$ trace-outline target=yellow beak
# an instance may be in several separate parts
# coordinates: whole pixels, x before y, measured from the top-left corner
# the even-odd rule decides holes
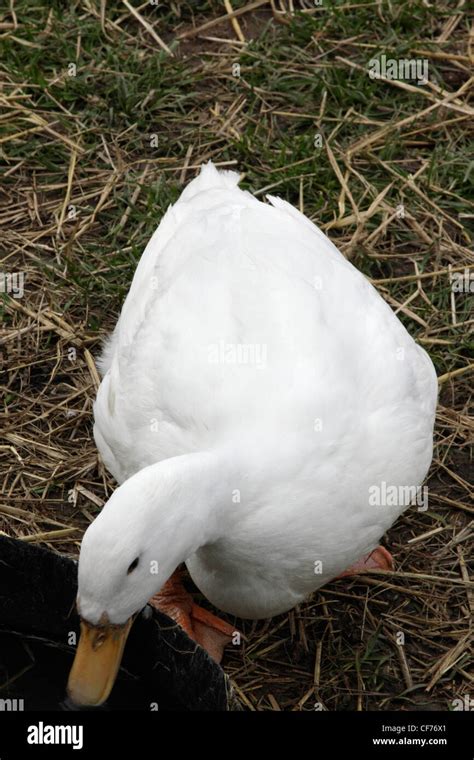
[[[74,703],[80,706],[97,706],[103,703],[108,697],[113,687],[120,665],[126,641],[134,618],[130,618],[124,625],[101,624],[94,626],[81,619],[81,634],[74,661],[68,680],[67,691],[70,698]]]

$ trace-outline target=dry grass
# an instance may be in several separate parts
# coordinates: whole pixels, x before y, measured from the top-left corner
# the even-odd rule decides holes
[[[229,651],[224,664],[249,710],[449,709],[453,700],[473,691],[470,638],[474,598],[469,566],[472,555],[472,485],[468,484],[474,423],[469,415],[473,315],[468,292],[453,294],[449,276],[473,265],[472,238],[467,226],[474,214],[466,190],[474,175],[469,143],[472,50],[469,45],[465,5],[408,3],[408,13],[384,3],[330,4],[320,9],[309,2],[170,3],[164,11],[145,4],[83,1],[65,10],[50,4],[34,9],[19,1],[0,20],[3,46],[0,146],[4,168],[1,211],[3,272],[24,272],[24,297],[3,294],[1,340],[3,379],[0,528],[8,534],[77,556],[81,535],[115,486],[101,464],[91,437],[91,408],[98,382],[93,357],[113,324],[141,250],[166,208],[204,160],[241,169],[245,185],[262,196],[266,189],[285,196],[330,233],[343,252],[373,280],[419,342],[431,353],[441,379],[435,455],[428,482],[430,495],[428,511],[407,510],[385,540],[396,560],[396,572],[335,581],[291,613],[266,622],[238,623],[248,638],[242,648]],[[394,57],[423,54],[430,61],[430,83],[373,81],[366,74],[367,59],[384,51]],[[69,76],[68,64],[77,63],[76,77]],[[313,143],[317,133],[324,137],[321,149]],[[233,74],[234,63],[240,62],[240,78]]]

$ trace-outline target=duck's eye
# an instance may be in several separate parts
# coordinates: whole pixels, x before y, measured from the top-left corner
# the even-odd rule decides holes
[[[137,566],[139,562],[139,557],[136,557],[129,566],[127,572],[127,574],[130,574]]]

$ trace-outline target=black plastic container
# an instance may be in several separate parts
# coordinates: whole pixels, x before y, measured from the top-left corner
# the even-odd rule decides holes
[[[77,588],[77,565],[73,560],[23,541],[0,536],[0,704],[3,709],[46,710],[72,709],[65,701],[65,687],[79,637],[79,620],[75,607]],[[133,624],[126,646],[121,668],[113,690],[102,710],[224,710],[241,709],[227,677],[221,668],[167,616],[148,606]]]

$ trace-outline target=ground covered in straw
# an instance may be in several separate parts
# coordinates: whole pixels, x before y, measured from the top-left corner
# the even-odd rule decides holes
[[[1,290],[1,308],[2,412],[0,530],[77,557],[82,533],[113,489],[114,482],[101,465],[92,438],[91,408],[98,382],[94,361],[104,335],[112,328],[142,249],[168,206],[206,159],[243,172],[243,186],[262,197],[267,190],[286,198],[322,226],[347,257],[373,281],[415,338],[429,351],[441,380],[435,455],[429,478],[429,509],[410,508],[385,538],[397,562],[395,572],[335,581],[291,613],[269,621],[236,622],[246,635],[244,646],[228,650],[224,664],[248,710],[449,709],[473,689],[470,634],[474,597],[468,562],[472,552],[472,488],[468,481],[473,424],[469,409],[472,297],[465,269],[472,265],[473,202],[467,199],[474,176],[469,130],[473,114],[468,20],[464,2],[297,2],[205,2],[135,3],[116,0],[74,0],[70,3],[14,0],[0,18],[1,69]],[[370,59],[392,57],[427,61],[429,81],[372,79],[367,73]],[[13,281],[3,275],[24,272],[24,293],[12,293]]]

